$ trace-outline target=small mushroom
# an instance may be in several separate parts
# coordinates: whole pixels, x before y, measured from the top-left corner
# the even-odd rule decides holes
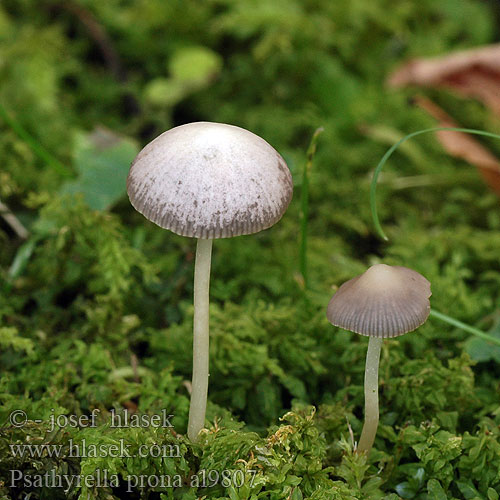
[[[395,337],[414,330],[423,324],[430,314],[430,282],[416,271],[403,267],[378,264],[371,267],[362,274],[342,284],[329,302],[327,310],[327,318],[334,325],[369,337],[365,374],[365,420],[357,450],[368,454],[374,442],[379,420],[378,395],[378,371],[380,352],[383,339]]]
[[[232,125],[207,122],[195,122],[169,129],[143,148],[132,164],[127,181],[127,191],[133,207],[154,223],[179,235],[197,238],[194,281],[193,369],[191,399],[188,428],[188,437],[195,442],[205,422],[209,369],[209,286],[212,244],[213,238],[223,238],[254,233],[269,228],[280,219],[291,201],[293,188],[290,171],[280,154],[263,139],[249,131]]]

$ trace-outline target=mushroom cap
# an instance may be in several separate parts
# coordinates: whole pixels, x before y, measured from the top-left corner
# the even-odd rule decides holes
[[[364,273],[342,284],[329,302],[327,310],[327,318],[333,325],[367,336],[382,338],[395,337],[414,330],[425,322],[430,312],[430,304],[429,299],[431,295],[430,282],[418,272],[405,267],[378,264],[371,267]]]
[[[127,181],[127,191],[133,207],[154,223],[179,235],[200,238],[222,238],[254,233],[270,227],[280,219],[291,201],[293,189],[292,177],[285,162],[278,152],[263,139],[249,131],[232,125],[208,122],[195,122],[173,128],[163,133],[143,148],[132,163]]]

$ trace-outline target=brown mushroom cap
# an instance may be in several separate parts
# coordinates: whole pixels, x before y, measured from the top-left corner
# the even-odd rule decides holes
[[[431,295],[430,282],[418,272],[404,267],[378,264],[371,267],[364,273],[342,284],[330,301],[327,310],[327,318],[333,325],[367,336],[382,338],[395,337],[414,330],[425,322],[430,312],[430,304],[429,299]]]
[[[180,235],[201,238],[222,238],[254,233],[270,227],[280,219],[291,200],[293,187],[291,174],[285,162],[278,152],[263,139],[249,131],[232,125],[208,122],[195,122],[169,129],[143,148],[132,164],[127,182],[127,190],[132,205],[147,218],[158,225]]]

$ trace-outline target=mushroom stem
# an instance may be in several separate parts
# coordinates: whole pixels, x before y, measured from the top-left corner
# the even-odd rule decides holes
[[[377,430],[379,419],[378,392],[378,371],[381,346],[383,342],[383,338],[370,337],[369,340],[366,360],[365,375],[365,420],[361,435],[357,449],[358,453],[366,452],[368,455],[373,445]]]
[[[188,427],[188,436],[191,441],[197,441],[199,432],[204,426],[207,400],[209,369],[209,288],[212,246],[213,239],[198,239],[196,252],[194,276],[194,309],[193,332],[193,360],[192,387]]]

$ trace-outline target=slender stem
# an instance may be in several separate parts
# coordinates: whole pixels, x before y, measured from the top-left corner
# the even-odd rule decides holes
[[[374,442],[378,426],[379,418],[378,391],[378,370],[381,346],[383,342],[383,338],[378,338],[370,337],[369,340],[366,360],[365,375],[365,420],[357,450],[359,454],[365,452],[369,454]]]
[[[212,243],[212,239],[198,239],[196,253],[194,277],[194,310],[193,333],[193,367],[191,400],[189,413],[188,436],[191,441],[197,441],[200,430],[204,427],[208,389],[209,365],[209,289]]]
[[[466,324],[449,316],[439,312],[433,309],[432,308],[429,315],[448,323],[472,334],[494,344],[500,345],[500,339],[492,336],[476,328]]]
[[[301,230],[301,237],[299,253],[299,258],[300,272],[302,277],[304,289],[308,288],[307,255],[307,237],[308,225],[309,203],[309,174],[312,168],[314,156],[317,148],[317,141],[320,134],[324,131],[323,127],[319,127],[314,133],[307,151],[307,161],[303,170],[301,190],[301,210],[300,214]]]

